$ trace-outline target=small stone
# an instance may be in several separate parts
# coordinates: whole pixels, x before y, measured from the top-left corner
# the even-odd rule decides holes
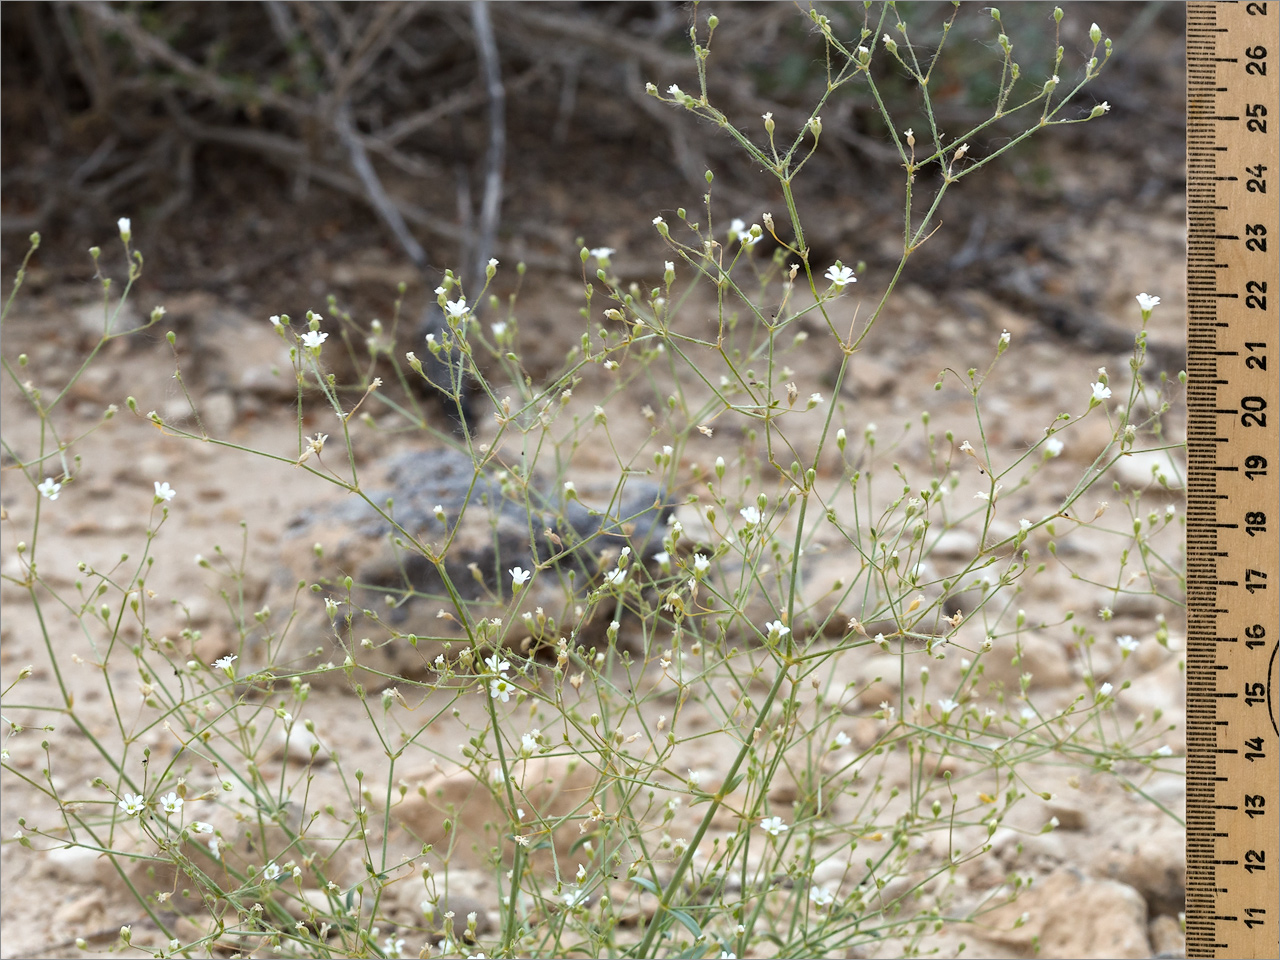
[[[1060,868],[1024,892],[1015,900],[993,911],[984,918],[983,939],[1020,951],[1023,956],[1090,958],[1147,958],[1152,954],[1147,935],[1147,905],[1137,891],[1118,881],[1091,879],[1070,868]],[[1026,921],[1016,925],[1019,918],[1024,916]]]
[[[135,330],[142,326],[144,321],[142,316],[131,300],[107,305],[100,301],[91,302],[75,309],[74,315],[77,328],[87,336],[99,339],[105,333],[116,335]]]
[[[1084,810],[1078,805],[1059,798],[1047,802],[1046,809],[1048,816],[1058,818],[1058,829],[1065,831],[1082,831],[1088,829],[1088,817]]]
[[[205,396],[198,409],[206,430],[216,437],[225,436],[237,422],[237,412],[234,398],[229,391],[214,391]]]
[[[978,556],[979,550],[979,541],[977,536],[971,532],[959,528],[946,531],[940,535],[932,545],[931,555],[949,559],[972,559]]]
[[[1138,891],[1145,899],[1153,914],[1175,914],[1182,910],[1185,900],[1186,858],[1184,833],[1172,820],[1166,818],[1157,821],[1135,817],[1121,830],[1115,830],[1113,836],[1122,837],[1110,846],[1094,850],[1090,861],[1092,873],[1120,881]]]
[[[100,856],[97,852],[83,847],[63,847],[49,850],[44,855],[44,862],[50,873],[60,880],[69,883],[79,883],[94,875]]]
[[[1168,914],[1154,917],[1149,925],[1149,934],[1154,956],[1158,958],[1182,958],[1186,956],[1185,937],[1178,919]]]
[[[1186,467],[1171,460],[1169,451],[1138,451],[1120,457],[1113,468],[1113,472],[1124,487],[1137,490],[1144,490],[1150,487],[1165,487],[1172,491],[1180,491],[1183,486],[1182,477],[1185,476]]]
[[[330,754],[322,749],[315,750],[313,755],[313,747],[319,747],[319,741],[315,734],[296,723],[287,734],[284,730],[280,730],[269,754],[272,759],[286,759],[291,763],[321,765],[328,762]]]

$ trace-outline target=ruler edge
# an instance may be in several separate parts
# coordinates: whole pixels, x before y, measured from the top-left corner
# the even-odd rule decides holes
[[[1236,923],[1225,929],[1221,922],[1232,918],[1222,904],[1250,902],[1243,899],[1257,886],[1270,895],[1260,902],[1274,912],[1280,905],[1275,879],[1280,862],[1257,883],[1237,884],[1234,896],[1219,878],[1219,861],[1228,859],[1217,843],[1232,832],[1222,832],[1222,820],[1233,819],[1238,826],[1244,822],[1242,813],[1226,814],[1218,784],[1232,779],[1220,775],[1231,767],[1219,751],[1223,743],[1217,738],[1222,725],[1241,720],[1242,711],[1215,695],[1241,673],[1250,676],[1244,655],[1237,656],[1217,642],[1223,620],[1230,617],[1232,604],[1223,602],[1217,581],[1221,578],[1216,557],[1223,555],[1218,525],[1222,520],[1218,507],[1224,496],[1216,472],[1203,479],[1205,460],[1215,462],[1221,447],[1199,448],[1192,435],[1197,413],[1213,417],[1227,405],[1218,401],[1219,390],[1229,383],[1218,368],[1218,352],[1224,345],[1215,338],[1211,351],[1193,335],[1193,317],[1196,307],[1204,308],[1205,280],[1192,281],[1192,238],[1203,240],[1205,215],[1212,220],[1213,270],[1219,269],[1219,262],[1232,260],[1221,253],[1226,241],[1214,210],[1224,208],[1220,188],[1215,184],[1212,203],[1206,210],[1202,196],[1193,198],[1192,93],[1214,95],[1214,114],[1226,112],[1218,109],[1217,94],[1239,86],[1224,78],[1217,65],[1223,63],[1218,37],[1234,28],[1238,30],[1255,21],[1247,20],[1247,9],[1238,4],[1193,2],[1186,5],[1187,50],[1187,219],[1188,223],[1187,300],[1188,391],[1187,396],[1188,443],[1187,532],[1187,695],[1186,699],[1187,773],[1186,952],[1186,956],[1280,957],[1280,937],[1267,941],[1265,927],[1261,938]],[[1202,89],[1204,70],[1193,71],[1193,40],[1211,39],[1210,55],[1214,63],[1211,92]],[[1269,224],[1277,222],[1272,249],[1267,253],[1267,266],[1274,262],[1275,244],[1280,244],[1280,211],[1276,211],[1275,188],[1262,206]],[[1267,104],[1280,108],[1276,74],[1280,71],[1275,55],[1265,60],[1272,69],[1267,84]],[[1268,309],[1261,318],[1267,343],[1274,345],[1277,326],[1272,321],[1276,311]],[[1218,305],[1225,302],[1215,296],[1210,298],[1213,318],[1220,330],[1225,327]],[[1214,371],[1208,383],[1196,383],[1190,378],[1195,368]],[[1214,115],[1203,118],[1213,124],[1213,147],[1223,151]],[[1207,562],[1216,568],[1213,582],[1201,581]],[[1273,833],[1280,802],[1274,802],[1268,827]],[[1235,132],[1221,141],[1237,143],[1237,153],[1244,142]],[[1269,665],[1265,674],[1270,695],[1276,695]],[[1274,396],[1275,372],[1269,372],[1268,397]],[[1204,350],[1212,365],[1192,362]],[[1268,492],[1275,493],[1274,469],[1267,481]],[[1280,40],[1264,39],[1273,55]],[[1275,767],[1275,741],[1270,736],[1272,761],[1266,766]],[[1279,918],[1273,916],[1269,925],[1272,934],[1276,933]],[[1274,606],[1274,589],[1261,607]],[[1212,409],[1199,409],[1208,397],[1213,397]],[[1280,16],[1280,4],[1271,3],[1268,9]],[[1207,636],[1199,632],[1206,622],[1212,624]],[[1208,286],[1217,293],[1219,286],[1216,276]],[[1269,788],[1274,801],[1280,801],[1274,785]],[[1273,364],[1278,360],[1275,350],[1268,347]],[[1264,449],[1274,451],[1277,445],[1269,441]],[[1206,606],[1203,600],[1207,588],[1211,600]],[[1213,433],[1233,433],[1215,426]],[[1275,624],[1276,618],[1264,618],[1261,622]],[[1223,482],[1229,494],[1234,482]],[[1268,554],[1274,572],[1276,556]],[[1276,122],[1280,124],[1280,109],[1275,109]],[[1210,503],[1198,502],[1205,493]],[[1267,431],[1268,438],[1274,435],[1274,426]],[[1275,503],[1274,494],[1263,501]],[[1277,641],[1273,635],[1270,646],[1274,649]],[[1221,99],[1232,103],[1231,94]],[[1272,848],[1274,860],[1280,852]],[[1227,173],[1215,167],[1213,173]],[[1280,416],[1280,404],[1273,405]],[[1268,28],[1277,21],[1271,17]],[[1224,312],[1230,322],[1231,311]]]

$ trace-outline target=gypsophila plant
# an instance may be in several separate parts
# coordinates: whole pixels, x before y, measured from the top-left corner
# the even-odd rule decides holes
[[[1138,794],[1169,753],[1160,716],[1125,721],[1123,664],[1171,636],[1161,613],[1142,636],[1107,632],[1114,610],[1139,597],[1173,611],[1184,585],[1173,549],[1182,518],[1157,498],[1178,486],[1176,444],[1163,434],[1177,385],[1145,380],[1146,326],[1160,298],[1141,294],[1131,365],[1078,382],[1071,404],[1019,448],[995,439],[986,426],[991,402],[1016,394],[1018,341],[1006,330],[991,337],[984,368],[946,369],[924,385],[962,396],[969,412],[947,424],[928,411],[891,429],[860,420],[845,391],[855,362],[892,320],[892,293],[920,245],[945,242],[937,216],[947,192],[1037,132],[1104,116],[1081,98],[1112,52],[1096,25],[1082,64],[1058,46],[1020,61],[992,8],[997,93],[988,118],[955,136],[934,116],[935,70],[960,5],[931,49],[916,44],[896,5],[866,5],[863,26],[846,37],[816,8],[808,15],[825,48],[826,88],[802,127],[737,129],[709,97],[717,16],[690,28],[699,89],[651,82],[648,95],[711,122],[777,182],[783,208],[756,221],[721,216],[709,170],[699,209],[652,220],[668,251],[647,286],[617,279],[613,249],[582,245],[582,327],[561,371],[540,382],[523,368],[520,302],[489,296],[502,265],[491,259],[482,279],[446,272],[434,297],[444,323],[401,359],[380,320],[364,328],[329,302],[345,343],[368,346],[354,382],[340,382],[327,362],[339,345],[322,313],[270,316],[296,384],[294,449],[260,451],[212,431],[176,369],[189,418],[127,406],[173,442],[272,460],[299,505],[342,493],[389,557],[377,579],[333,558],[336,541],[310,540],[270,603],[249,590],[248,541],[194,558],[221,602],[227,644],[210,657],[200,627],[161,628],[164,601],[149,584],[158,566],[191,560],[163,527],[191,502],[185,484],[162,477],[133,507],[143,527],[114,563],[50,570],[42,526],[50,511],[77,510],[82,467],[63,400],[106,345],[142,265],[126,219],[118,227],[131,267],[119,297],[102,271],[104,333],[67,384],[55,389],[6,353],[3,368],[39,429],[3,447],[23,504],[6,511],[5,580],[36,613],[57,699],[23,698],[24,671],[5,687],[4,780],[43,799],[16,839],[24,848],[90,850],[139,904],[156,935],[143,946],[138,924],[121,929],[119,943],[157,955],[408,956],[824,957],[882,945],[911,956],[940,932],[978,923],[1027,885],[1015,872],[981,888],[967,884],[1005,828],[1024,799],[1049,796],[1048,771],[1107,774]],[[854,261],[814,262],[794,184],[822,140],[824,108],[843,96],[874,101],[904,168],[901,255],[894,272],[878,278]],[[460,486],[381,492],[356,450],[361,432],[426,438],[462,466]],[[469,390],[484,413],[448,436],[382,386],[377,362],[461,412]],[[70,662],[91,664],[110,722],[92,723],[65,674]],[[1066,689],[1037,674],[1047,636],[1079,653]],[[918,99],[911,117],[895,116],[881,92],[885,73],[909,77]],[[1041,583],[1085,583],[1103,608],[1069,610]],[[72,736],[93,754],[75,779],[57,775]],[[1105,436],[1064,486],[1065,450],[1099,435]],[[1137,488],[1114,470],[1141,454],[1153,468]],[[1021,135],[989,143],[983,131],[1021,117]],[[40,772],[10,757],[42,736]],[[349,756],[336,743],[356,725],[368,748]],[[583,464],[604,462],[610,482],[588,482]],[[1082,556],[1110,557],[1105,579]],[[824,380],[817,358],[837,358]]]

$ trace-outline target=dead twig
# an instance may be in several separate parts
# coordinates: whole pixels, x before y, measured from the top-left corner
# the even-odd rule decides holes
[[[478,289],[495,245],[501,209],[506,138],[505,121],[505,96],[497,47],[493,32],[487,0],[475,0],[471,5],[472,21],[489,107],[489,139],[485,161],[485,183],[479,221],[479,233],[474,251],[476,270],[473,281]]]
[[[364,187],[365,198],[394,235],[408,257],[421,272],[425,272],[429,267],[426,253],[409,230],[401,213],[387,194],[370,161],[364,147],[352,126],[349,105],[344,102],[338,107],[334,119],[335,130],[346,148],[352,166]]]
[[[119,11],[100,0],[91,0],[77,5],[77,9],[93,17],[110,29],[120,33],[131,45],[137,57],[145,62],[159,62],[192,81],[196,87],[220,102],[238,104],[245,101],[245,87],[230,82],[179,53],[162,40],[142,28],[133,16]],[[314,117],[316,111],[311,103],[280,93],[264,83],[253,88],[253,97],[260,103],[280,109],[299,119]]]

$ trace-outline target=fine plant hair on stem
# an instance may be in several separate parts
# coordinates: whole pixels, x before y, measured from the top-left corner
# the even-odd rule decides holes
[[[117,224],[129,274],[117,287],[94,249],[103,331],[63,383],[49,384],[7,328],[31,253],[4,307],[3,377],[24,419],[20,443],[6,406],[5,585],[50,664],[45,678],[20,669],[5,692],[4,785],[39,810],[20,819],[13,854],[75,847],[101,858],[148,919],[119,931],[120,944],[166,956],[222,950],[289,956],[828,956],[875,950],[918,956],[944,931],[1019,926],[1007,913],[1029,882],[1015,869],[979,873],[998,838],[1056,830],[1056,817],[1027,828],[1011,812],[1067,775],[1112,783],[1177,821],[1152,785],[1169,773],[1168,718],[1125,715],[1122,700],[1138,646],[1173,648],[1164,612],[1150,614],[1150,637],[1113,636],[1066,606],[1056,587],[1086,582],[1106,597],[1099,624],[1131,598],[1172,613],[1182,589],[1176,505],[1150,505],[1178,488],[1178,445],[1165,430],[1180,384],[1144,379],[1147,327],[1159,299],[1142,294],[1128,370],[1099,370],[1046,402],[1063,405],[1025,438],[1001,438],[994,410],[1020,387],[1019,344],[1007,330],[974,350],[988,359],[936,375],[956,396],[894,428],[855,420],[841,392],[914,253],[949,236],[936,228],[945,192],[1014,146],[983,143],[996,117],[1026,116],[1025,135],[1104,116],[1106,105],[1074,105],[1111,50],[1095,26],[1084,65],[1066,62],[1058,40],[1028,81],[995,10],[998,84],[990,115],[953,139],[935,119],[931,89],[954,19],[933,46],[916,45],[896,5],[868,6],[861,26],[808,14],[826,54],[827,86],[810,110],[764,115],[748,128],[732,124],[710,92],[718,15],[692,23],[696,93],[667,78],[645,89],[651,107],[703,120],[776,181],[786,213],[724,224],[713,170],[701,175],[701,208],[652,218],[668,256],[643,284],[620,279],[609,248],[580,246],[582,320],[560,369],[539,381],[524,370],[526,307],[515,294],[479,323],[477,305],[522,265],[490,264],[501,201],[504,87],[487,4],[470,8],[490,113],[485,195],[472,243],[440,281],[432,339],[385,361],[459,407],[461,435],[446,438],[383,391],[379,378],[343,384],[325,362],[334,345],[319,313],[254,320],[278,340],[296,433],[289,449],[255,449],[239,429],[219,436],[178,368],[188,419],[124,401],[125,422],[176,450],[189,440],[220,464],[241,457],[287,486],[299,509],[265,597],[253,592],[246,525],[239,546],[203,545],[195,563],[223,607],[203,620],[170,616],[158,573],[192,552],[166,525],[194,502],[184,481],[155,477],[114,559],[64,569],[52,545],[89,476],[86,436],[123,412],[112,405],[87,433],[66,411],[81,377],[125,331],[119,321],[144,267],[129,219]],[[899,261],[879,278],[853,264],[817,262],[794,184],[831,129],[836,102],[855,93],[875,104],[904,173]],[[322,56],[332,115],[361,192],[403,244],[413,223],[382,189],[352,98],[370,58],[391,47],[407,6],[271,6],[273,30]],[[925,124],[907,131],[883,91],[886,74],[914,83]],[[1038,650],[1072,646],[1079,669],[1051,686],[1031,665]],[[105,5],[91,9],[148,51],[132,16]],[[1122,481],[1117,469],[1139,454],[1154,463],[1147,482]],[[362,445],[393,440],[413,453],[370,463]],[[659,73],[673,57],[649,42],[634,60]],[[71,668],[88,671],[101,696],[76,698]],[[376,349],[382,322],[343,318]],[[200,64],[167,59],[193,82],[212,82]],[[54,712],[37,752],[26,736]],[[354,727],[370,746],[344,757]],[[514,19],[560,16],[521,6]],[[215,659],[201,630],[222,635]],[[1059,458],[1077,440],[1087,457]],[[177,364],[180,334],[164,333]],[[55,776],[74,756],[76,778]],[[164,323],[157,306],[141,330]]]

